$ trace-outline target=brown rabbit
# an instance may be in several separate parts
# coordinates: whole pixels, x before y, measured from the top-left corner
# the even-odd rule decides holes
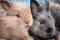
[[[8,15],[12,15],[14,16],[10,16],[0,17],[0,38],[5,38],[7,40],[33,40],[30,36],[29,37],[28,30],[32,24],[33,20],[32,21],[32,16],[30,10],[30,9],[27,5],[20,3],[21,4],[17,3],[10,3],[6,1],[1,1],[1,4],[2,6],[8,14]],[[13,15],[19,15],[19,17],[15,16]]]

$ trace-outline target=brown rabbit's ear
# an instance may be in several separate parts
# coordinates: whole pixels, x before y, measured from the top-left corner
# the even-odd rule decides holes
[[[6,1],[1,1],[1,4],[4,9],[7,10],[10,8],[10,4]]]

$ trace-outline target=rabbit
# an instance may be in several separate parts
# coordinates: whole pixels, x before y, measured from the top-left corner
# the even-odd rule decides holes
[[[30,6],[33,19],[33,23],[31,27],[30,26],[28,33],[29,31],[30,37],[31,35],[34,39],[35,40],[50,40],[51,37],[55,36],[56,32],[55,23],[55,21],[52,15],[51,16],[51,12],[49,8],[49,2],[46,0],[46,1],[45,5],[41,7],[37,1],[35,0],[31,0],[30,2]],[[39,38],[41,39],[38,39]]]
[[[33,40],[33,39],[30,35],[29,37],[28,30],[30,28],[32,24],[33,19],[32,21],[32,16],[30,10],[29,11],[30,8],[26,5],[25,4],[13,3],[12,4],[6,1],[1,1],[1,4],[2,6],[9,15],[13,15],[13,16],[8,16],[0,17],[0,38],[2,38],[8,40]],[[20,17],[14,16],[14,15],[15,13],[15,15],[18,14],[19,16]]]

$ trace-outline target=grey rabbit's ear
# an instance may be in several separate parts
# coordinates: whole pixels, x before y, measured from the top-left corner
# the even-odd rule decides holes
[[[48,0],[45,0],[45,5],[47,12],[49,9],[49,4]]]
[[[1,6],[6,10],[8,10],[10,8],[10,4],[6,1],[0,1],[1,2]]]
[[[41,8],[39,3],[35,0],[31,0],[30,3],[31,11],[34,12],[38,12],[42,10],[42,8]]]
[[[31,0],[30,3],[31,12],[34,19],[35,17],[36,19],[38,12],[42,11],[42,9],[39,3],[35,0]]]

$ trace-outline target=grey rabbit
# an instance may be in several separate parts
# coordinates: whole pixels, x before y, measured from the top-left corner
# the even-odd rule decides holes
[[[42,40],[47,40],[51,37],[52,37],[56,34],[55,21],[52,15],[51,16],[51,12],[49,8],[49,2],[46,0],[46,2],[44,6],[42,8],[36,0],[31,0],[30,3],[31,12],[33,17],[33,23],[28,32],[29,32],[30,35],[36,39],[33,40],[40,40],[41,39]],[[41,38],[39,39],[37,38]]]

